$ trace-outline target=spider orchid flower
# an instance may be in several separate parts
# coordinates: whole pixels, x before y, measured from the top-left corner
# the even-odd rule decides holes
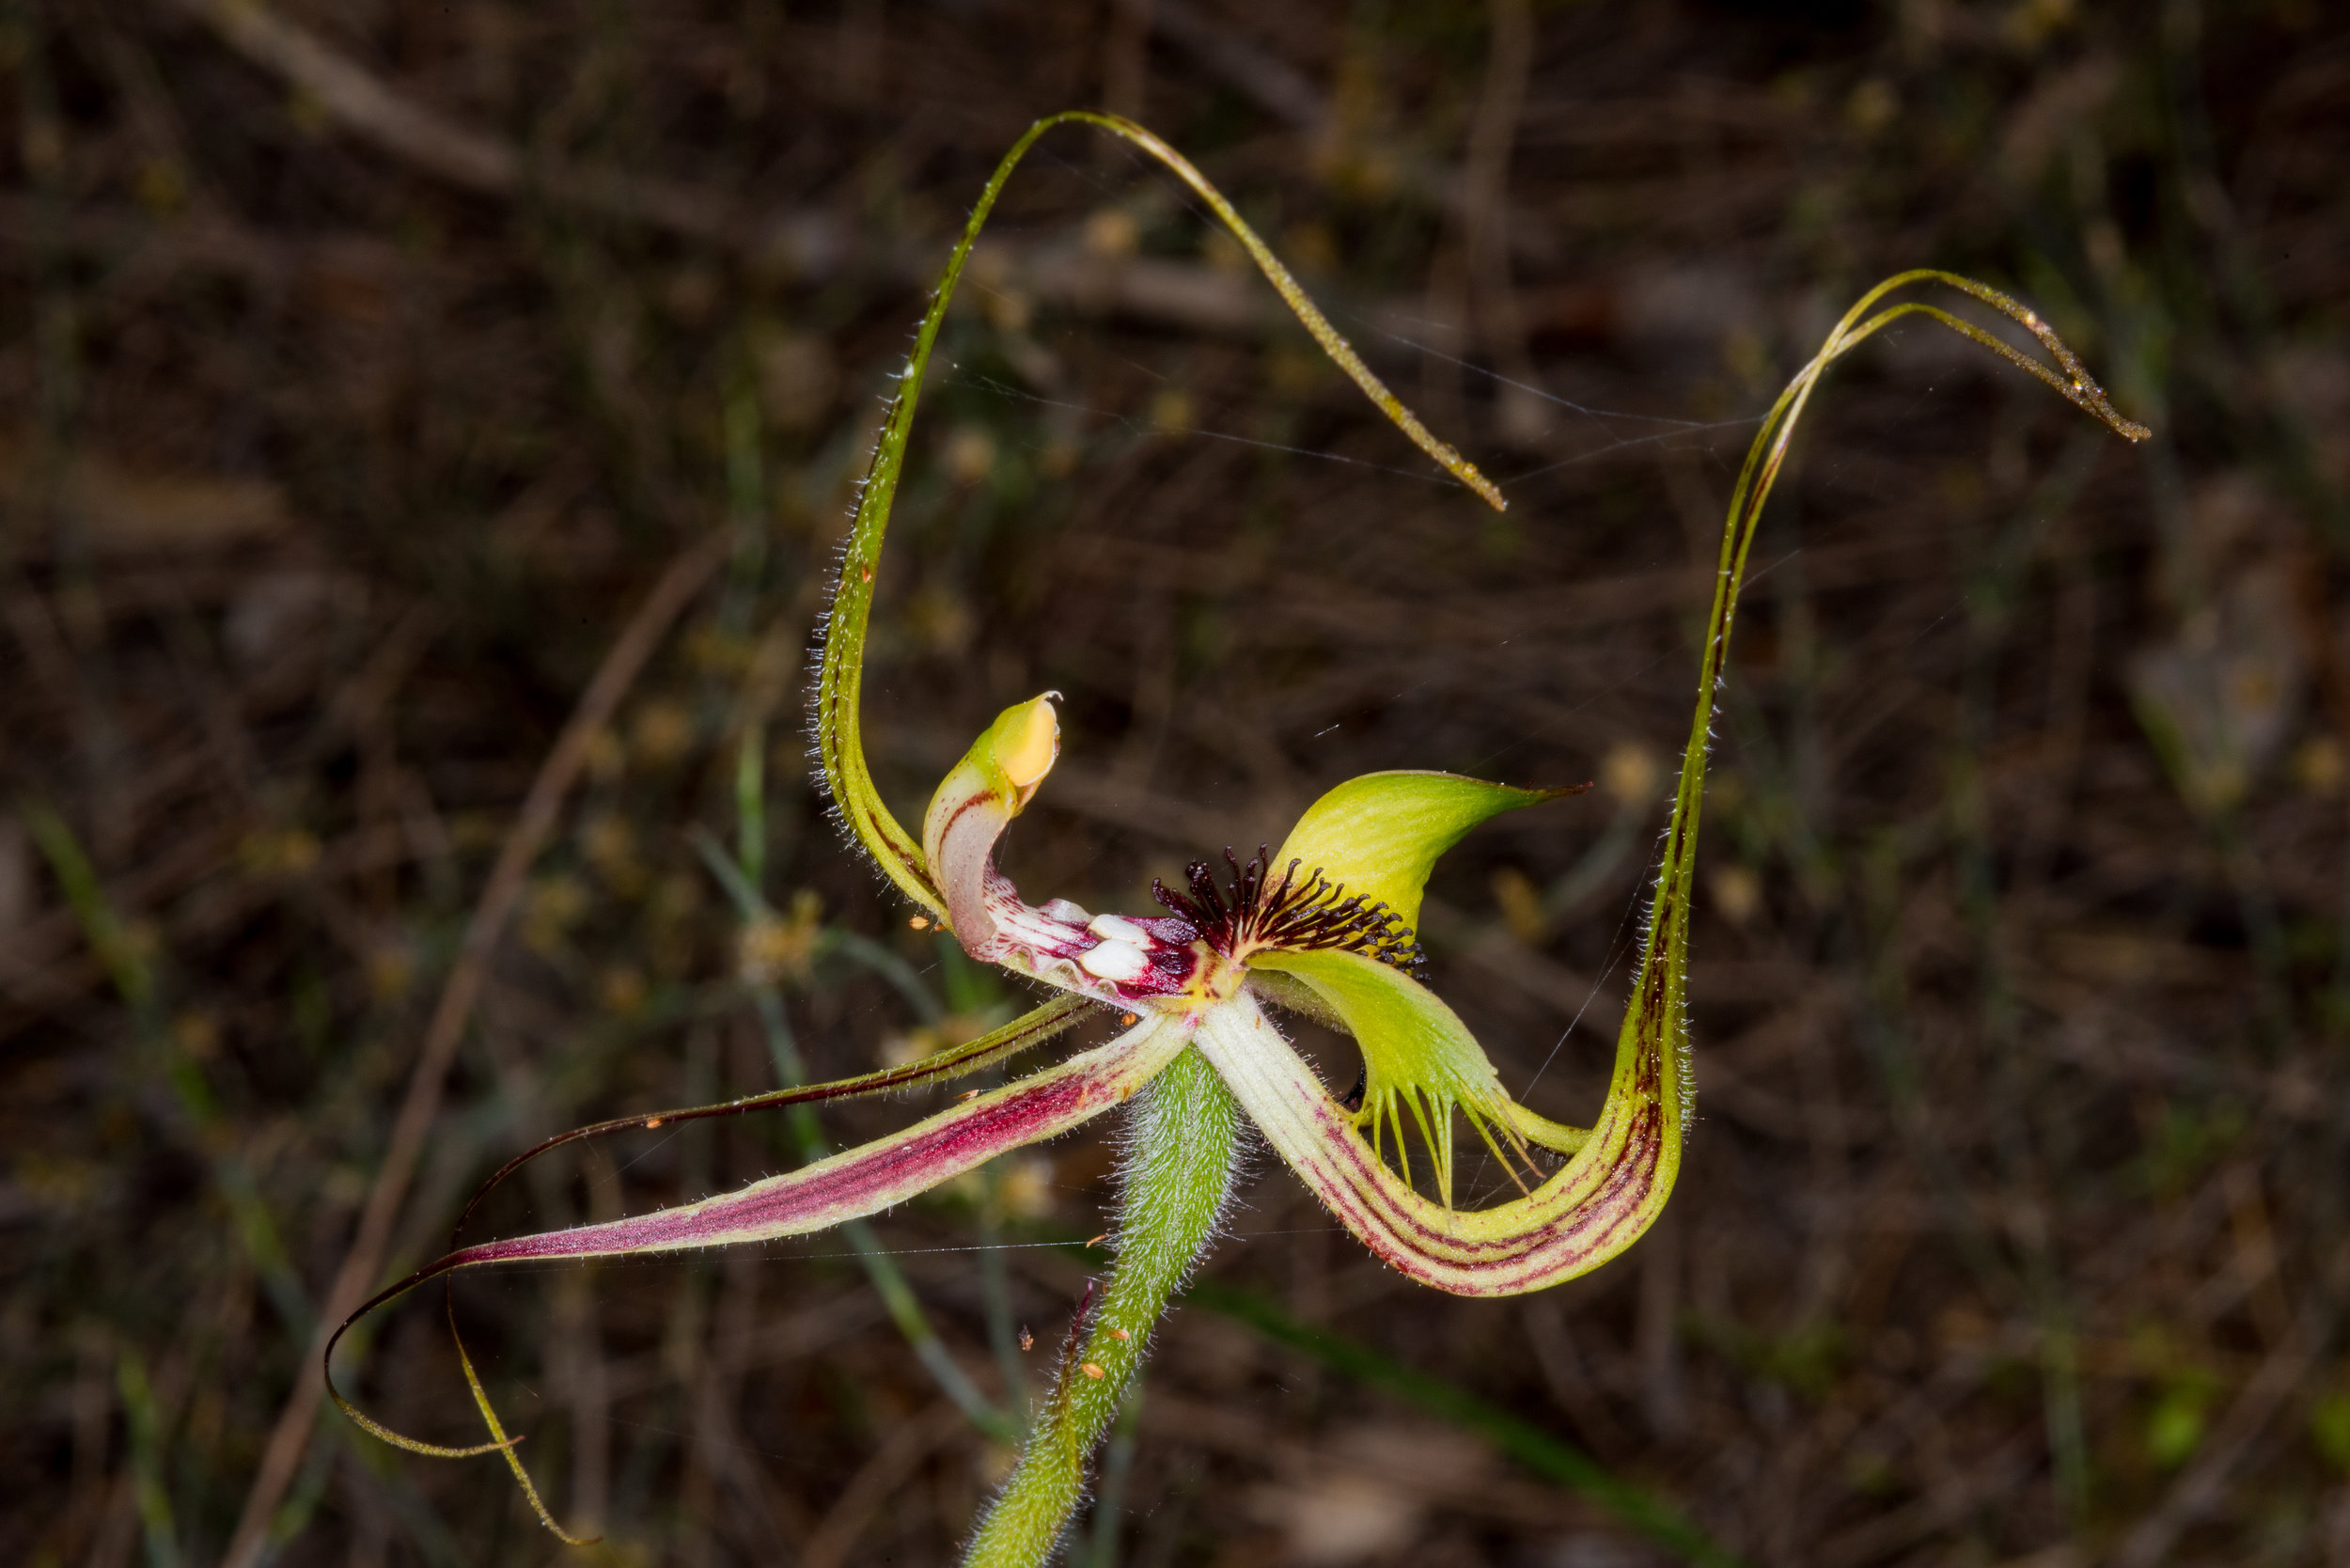
[[[1515,1294],[1577,1272],[1629,1239],[1673,1144],[1679,1120],[1657,1107],[1632,1118],[1607,1158],[1524,1208],[1474,1226],[1450,1207],[1456,1108],[1506,1168],[1545,1182],[1529,1145],[1573,1155],[1591,1135],[1550,1121],[1509,1098],[1489,1060],[1452,1011],[1420,982],[1416,924],[1425,884],[1436,857],[1483,819],[1580,790],[1525,790],[1437,772],[1375,773],[1337,786],[1308,809],[1277,854],[1261,849],[1245,866],[1227,849],[1228,879],[1194,861],[1185,892],[1153,885],[1159,916],[1092,915],[1064,899],[1030,905],[994,862],[995,842],[1040,788],[1059,749],[1052,693],[1006,710],[936,791],[925,818],[923,847],[952,928],[969,956],[1118,1009],[1136,1022],[1106,1050],[1156,1059],[1196,1046],[1274,1148],[1374,1252],[1409,1276],[1463,1294]],[[1298,1011],[1354,1037],[1364,1058],[1358,1089],[1336,1100],[1264,1014],[1264,1003]],[[1564,1192],[1608,1191],[1571,1247],[1553,1231]],[[1417,1131],[1430,1153],[1437,1199],[1422,1199],[1411,1186],[1407,1132]],[[1650,1066],[1645,1099],[1661,1101],[1673,1074],[1662,1060]]]
[[[2006,357],[2132,440],[2142,437],[2039,317],[1994,289],[1940,272],[1903,273],[1862,296],[1764,417],[1731,501],[1689,734],[1634,985],[1605,1100],[1590,1129],[1562,1126],[1514,1102],[1460,1017],[1419,980],[1418,914],[1431,867],[1468,831],[1495,815],[1570,794],[1431,772],[1379,772],[1338,784],[1307,809],[1278,849],[1191,865],[1184,888],[1155,887],[1155,912],[1094,914],[1062,898],[1030,903],[995,863],[997,840],[1045,784],[1060,750],[1053,692],[1006,709],[936,788],[916,838],[889,811],[870,776],[861,736],[861,672],[874,577],[928,359],[968,252],[1011,169],[1045,129],[1073,120],[1111,131],[1160,160],[1216,213],[1328,353],[1432,457],[1497,508],[1502,499],[1474,468],[1403,411],[1204,176],[1148,131],[1107,116],[1074,112],[1039,121],[1004,160],[983,193],[927,312],[877,449],[843,557],[813,703],[819,754],[841,819],[886,876],[970,954],[1056,991],[1041,1008],[980,1039],[891,1071],[711,1106],[623,1119],[563,1135],[509,1164],[489,1186],[544,1148],[606,1131],[933,1084],[1000,1064],[1105,1010],[1126,1026],[1110,1041],[955,1104],[896,1134],[721,1196],[623,1219],[462,1247],[383,1294],[361,1313],[438,1274],[503,1262],[670,1251],[803,1235],[886,1209],[1010,1151],[1062,1135],[1120,1105],[1129,1118],[1113,1266],[1104,1289],[1078,1311],[1055,1389],[1035,1415],[1020,1462],[968,1547],[969,1563],[1023,1566],[1046,1560],[1081,1496],[1088,1459],[1143,1356],[1151,1328],[1219,1229],[1247,1123],[1372,1254],[1414,1280],[1468,1296],[1537,1291],[1596,1267],[1635,1242],[1671,1192],[1691,1105],[1684,981],[1709,727],[1748,544],[1802,411],[1825,368],[1893,321],[1919,314]],[[2014,320],[2048,352],[2052,366],[1929,304],[1880,304],[1890,291],[1923,282],[1951,287]],[[1277,1019],[1289,1011],[1351,1035],[1363,1059],[1359,1082],[1338,1094],[1292,1045]],[[1501,1202],[1455,1206],[1455,1112],[1514,1184]],[[334,1396],[353,1419],[401,1446],[447,1456],[500,1450],[539,1503],[469,1361],[465,1362],[492,1441],[473,1449],[440,1448],[394,1435]]]

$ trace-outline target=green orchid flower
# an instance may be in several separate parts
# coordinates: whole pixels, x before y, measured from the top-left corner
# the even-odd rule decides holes
[[[1072,121],[1107,129],[1157,157],[1214,210],[1325,350],[1425,451],[1497,508],[1499,493],[1401,407],[1221,196],[1176,151],[1131,122],[1081,112],[1041,120],[1007,156],[982,195],[932,301],[876,453],[841,564],[813,707],[823,773],[844,823],[889,879],[971,955],[1054,990],[1052,1000],[981,1039],[887,1072],[711,1106],[619,1120],[565,1135],[511,1162],[490,1185],[544,1149],[609,1131],[938,1083],[1000,1064],[1105,1010],[1126,1025],[1112,1040],[944,1109],[894,1135],[721,1196],[634,1217],[463,1247],[384,1293],[364,1312],[431,1277],[499,1262],[663,1252],[802,1235],[882,1211],[1003,1154],[1128,1107],[1120,1207],[1108,1281],[1079,1311],[1054,1390],[1034,1416],[1020,1462],[969,1544],[966,1562],[995,1566],[1044,1561],[1081,1497],[1089,1457],[1114,1415],[1164,1308],[1219,1231],[1248,1124],[1371,1253],[1412,1279],[1465,1296],[1507,1295],[1542,1289],[1598,1267],[1642,1235],[1672,1191],[1691,1106],[1684,978],[1709,727],[1749,541],[1801,412],[1825,367],[1895,320],[1924,315],[2004,355],[2133,440],[2140,437],[2044,322],[1998,290],[1939,272],[1904,273],[1863,296],[1765,416],[1731,502],[1690,731],[1633,991],[1605,1101],[1590,1129],[1560,1125],[1516,1103],[1459,1016],[1420,980],[1419,907],[1435,859],[1488,818],[1577,792],[1405,770],[1340,782],[1308,809],[1277,849],[1191,865],[1183,888],[1154,887],[1156,911],[1095,914],[1061,898],[1030,903],[995,863],[999,838],[1046,784],[1060,747],[1054,692],[1005,709],[936,788],[916,838],[874,789],[862,746],[859,688],[873,581],[929,355],[964,260],[1009,174],[1043,131]],[[1950,286],[2011,317],[2048,350],[2053,367],[1928,304],[1879,304],[1892,290],[1926,281]],[[1278,1020],[1292,1011],[1351,1035],[1363,1059],[1359,1083],[1340,1094],[1292,1047]],[[1455,1112],[1516,1185],[1503,1202],[1455,1206]],[[527,1490],[530,1482],[466,1361],[492,1441],[469,1450],[422,1444],[389,1432],[336,1397],[368,1429],[420,1452],[504,1452]]]

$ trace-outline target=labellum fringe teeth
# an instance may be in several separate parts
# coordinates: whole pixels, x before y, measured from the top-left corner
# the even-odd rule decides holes
[[[1324,877],[1319,867],[1300,880],[1300,860],[1292,859],[1276,881],[1268,881],[1269,848],[1263,845],[1245,867],[1228,846],[1223,855],[1231,875],[1229,892],[1218,886],[1209,863],[1196,860],[1185,868],[1190,894],[1178,893],[1153,879],[1152,898],[1188,924],[1218,952],[1229,959],[1257,949],[1295,951],[1343,950],[1371,956],[1418,979],[1425,979],[1426,962],[1414,930],[1385,902],[1370,904]]]

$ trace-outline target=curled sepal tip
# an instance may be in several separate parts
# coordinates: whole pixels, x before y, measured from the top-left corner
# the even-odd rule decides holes
[[[833,801],[844,823],[900,890],[936,915],[947,915],[947,897],[921,846],[885,805],[870,771],[861,732],[861,682],[876,575],[930,357],[971,251],[1013,170],[1043,133],[1064,124],[1086,124],[1118,136],[1158,161],[1195,193],[1236,240],[1301,323],[1373,404],[1435,463],[1497,511],[1508,508],[1501,492],[1456,449],[1434,434],[1379,379],[1229,200],[1181,153],[1146,129],[1120,117],[1072,110],[1037,120],[1005,156],[981,192],[932,295],[873,453],[842,557],[811,704],[819,754]]]
[[[331,1377],[332,1341],[326,1352],[330,1366],[326,1386],[328,1395],[348,1419],[366,1432],[395,1447],[428,1457],[464,1459],[497,1451],[504,1457],[538,1517],[550,1531],[572,1546],[594,1545],[601,1537],[580,1537],[564,1530],[555,1519],[515,1450],[524,1438],[506,1433],[456,1328],[452,1310],[450,1326],[457,1352],[470,1389],[494,1440],[472,1446],[439,1445],[410,1437],[368,1417],[337,1389]],[[337,1341],[359,1314],[337,1331]]]
[[[493,1452],[509,1450],[524,1439],[498,1434],[494,1441],[469,1446],[454,1446],[434,1444],[409,1436],[386,1426],[367,1415],[334,1387],[330,1375],[327,1389],[330,1399],[355,1425],[386,1443],[408,1451],[431,1457],[460,1459],[475,1457]]]
[[[514,1449],[519,1439],[509,1437],[457,1328],[452,1300],[448,1308],[449,1328],[467,1383],[484,1422],[496,1441],[489,1446],[501,1452],[518,1484],[542,1525],[569,1546],[588,1546],[600,1543],[602,1536],[576,1536],[565,1530],[556,1521]]]
[[[1832,359],[1903,315],[1923,315],[2025,370],[2134,444],[2151,437],[2150,428],[2123,415],[2078,356],[2037,312],[2003,291],[1974,279],[1937,269],[1919,269],[1888,278],[1857,303],[1823,353]],[[1880,297],[1896,290],[1919,282],[1935,282],[1964,292],[2015,321],[2039,342],[2056,363],[2053,368],[1935,306],[1910,301],[1874,315],[1867,314]]]
[[[433,1445],[396,1432],[360,1411],[334,1386],[333,1355],[344,1334],[374,1309],[429,1280],[462,1268],[508,1262],[638,1255],[776,1239],[816,1231],[888,1208],[1010,1151],[1065,1133],[1135,1095],[1186,1044],[1182,1027],[1154,1012],[1119,1037],[1064,1062],[938,1113],[904,1131],[726,1195],[616,1221],[486,1243],[452,1251],[362,1305],[331,1337],[322,1358],[328,1395],[356,1424],[387,1442],[419,1454],[453,1459],[503,1451],[542,1521],[564,1539],[511,1450],[519,1439],[507,1435],[459,1340],[459,1355],[494,1441],[470,1447]]]

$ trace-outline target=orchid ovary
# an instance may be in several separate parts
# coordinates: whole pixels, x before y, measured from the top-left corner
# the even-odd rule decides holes
[[[824,776],[843,822],[890,881],[949,929],[965,952],[1061,993],[991,1036],[912,1070],[760,1099],[773,1105],[896,1087],[999,1062],[1062,1031],[1089,1003],[1114,1011],[1129,1027],[1109,1042],[936,1113],[896,1134],[725,1195],[621,1220],[477,1245],[452,1252],[361,1311],[433,1275],[493,1262],[651,1253],[804,1234],[887,1208],[1013,1149],[1064,1133],[1129,1100],[1139,1100],[1125,1164],[1115,1267],[1100,1306],[1080,1312],[1057,1388],[1039,1412],[1018,1466],[965,1559],[987,1568],[1025,1568],[1049,1557],[1082,1488],[1083,1470],[1162,1309],[1214,1236],[1231,1186],[1242,1117],[1373,1254],[1414,1279],[1465,1296],[1537,1291],[1598,1266],[1640,1237],[1673,1190],[1689,1108],[1684,975],[1709,728],[1749,544],[1802,412],[1825,368],[1890,322],[1913,314],[1945,324],[2021,366],[2130,439],[2142,437],[2040,319],[1998,290],[1937,271],[1904,274],[1864,295],[1762,419],[1729,508],[1691,723],[1632,1000],[1620,1029],[1609,1089],[1591,1129],[1566,1128],[1514,1102],[1466,1027],[1419,979],[1418,910],[1434,860],[1482,821],[1576,791],[1524,789],[1442,773],[1391,770],[1340,783],[1308,808],[1277,852],[1191,866],[1185,889],[1155,888],[1162,914],[1092,914],[1063,898],[1031,905],[995,862],[996,841],[1045,785],[1060,746],[1053,692],[1002,712],[932,792],[917,840],[883,804],[865,758],[859,705],[873,582],[928,360],[964,259],[1010,170],[1045,129],[1083,121],[1124,137],[1173,168],[1230,227],[1320,342],[1422,448],[1497,506],[1492,486],[1401,408],[1204,177],[1148,132],[1105,115],[1068,114],[1039,121],[997,166],[933,295],[874,456],[841,563],[812,709]],[[1299,1011],[1353,1036],[1364,1059],[1360,1102],[1338,1099],[1276,1026],[1268,1009]],[[2013,317],[2049,350],[2055,369],[1932,306],[1877,304],[1893,288],[1943,283]],[[1453,1207],[1452,1115],[1457,1109],[1517,1184],[1517,1196],[1481,1209]],[[1432,1198],[1412,1180],[1410,1134],[1426,1148]],[[494,1444],[513,1454],[484,1399]]]

